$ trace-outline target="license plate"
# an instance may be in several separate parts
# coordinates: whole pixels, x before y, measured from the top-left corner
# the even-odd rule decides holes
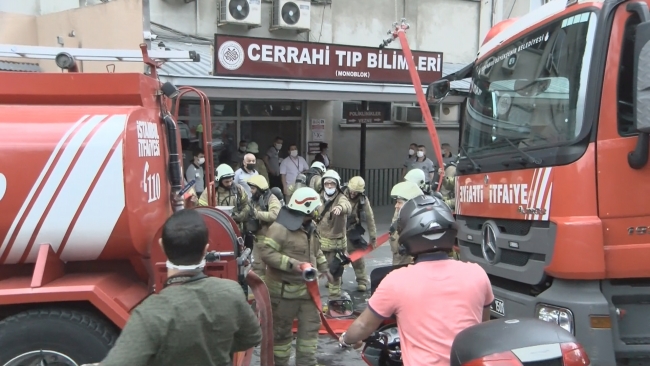
[[[505,308],[504,301],[499,299],[495,298],[494,302],[490,305],[490,310],[495,313],[501,316],[505,316]]]

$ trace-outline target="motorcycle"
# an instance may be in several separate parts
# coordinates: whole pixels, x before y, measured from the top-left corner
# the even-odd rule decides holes
[[[400,339],[397,324],[393,323],[384,325],[366,339],[361,355],[362,360],[369,366],[403,366],[401,354]]]

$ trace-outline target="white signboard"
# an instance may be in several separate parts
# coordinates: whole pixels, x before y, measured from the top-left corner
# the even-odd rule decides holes
[[[325,140],[325,135],[324,130],[313,130],[312,133],[312,141],[317,141],[321,142]]]

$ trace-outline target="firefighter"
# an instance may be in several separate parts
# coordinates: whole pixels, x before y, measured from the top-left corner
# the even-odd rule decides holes
[[[276,366],[284,366],[289,364],[293,334],[292,329],[294,320],[298,318],[298,328],[296,346],[296,365],[307,366],[317,366],[316,355],[321,320],[319,311],[310,295],[302,275],[305,266],[312,266],[331,281],[326,259],[318,244],[316,229],[312,221],[317,209],[321,204],[320,196],[312,188],[304,187],[295,191],[287,205],[281,208],[276,220],[268,229],[264,243],[260,248],[262,259],[267,266],[265,280],[271,298],[274,334],[274,360]]]
[[[289,196],[296,190],[302,187],[309,187],[320,193],[322,192],[322,175],[325,173],[326,169],[322,162],[317,161],[312,163],[311,167],[307,170],[299,174],[297,178],[295,183],[289,186]]]
[[[390,244],[393,255],[393,265],[395,266],[412,264],[413,258],[402,250],[400,250],[399,239],[399,235],[396,230],[397,226],[397,222],[401,208],[405,202],[409,200],[424,194],[417,184],[411,181],[405,181],[397,184],[391,189],[391,196],[395,201],[395,212],[393,217],[391,226],[389,231],[390,235]]]
[[[262,262],[259,248],[264,241],[266,233],[270,225],[275,221],[282,206],[277,197],[270,191],[268,181],[261,175],[257,175],[249,178],[247,182],[250,187],[252,195],[250,218],[247,223],[247,230],[249,230],[255,235],[255,239],[252,251],[253,260],[252,269],[257,275],[264,279],[266,265]]]
[[[455,208],[455,186],[456,166],[456,162],[452,162],[446,167],[445,171],[445,175],[443,179],[441,193],[443,197],[444,201],[450,208],[453,212]]]
[[[362,250],[367,248],[368,244],[363,237],[365,230],[361,224],[362,211],[364,213],[369,232],[370,245],[374,249],[376,245],[377,231],[373,211],[365,194],[365,182],[362,177],[356,176],[350,179],[344,191],[351,204],[351,212],[348,216],[347,223],[347,249],[349,254],[357,250]],[[363,258],[361,258],[352,263],[358,285],[357,290],[361,292],[365,292],[369,284],[369,279],[365,269],[365,263]]]
[[[243,231],[243,223],[247,220],[250,209],[248,196],[244,188],[234,182],[234,171],[228,164],[221,164],[216,168],[215,185],[216,202],[217,206],[233,206],[232,216],[233,220],[239,224]],[[208,190],[204,190],[199,200],[198,206],[208,206]]]
[[[417,184],[420,189],[422,190],[424,194],[431,194],[431,186],[428,184],[426,184],[426,177],[424,172],[420,169],[411,169],[404,177],[404,181],[409,181]]]
[[[347,227],[347,217],[351,212],[351,205],[345,194],[342,193],[340,176],[333,170],[327,170],[322,178],[324,190],[321,194],[323,204],[318,208],[317,224],[320,240],[321,248],[330,264],[340,252],[345,252],[347,247],[346,231]],[[328,284],[328,291],[330,300],[341,297],[341,277],[337,276],[332,283]]]

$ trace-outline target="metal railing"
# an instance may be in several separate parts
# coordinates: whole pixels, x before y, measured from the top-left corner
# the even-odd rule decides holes
[[[365,179],[366,185],[366,194],[372,206],[384,206],[393,204],[392,200],[390,196],[390,191],[394,185],[401,181],[402,168],[382,168],[380,169],[366,169],[366,175]],[[359,169],[331,167],[340,175],[343,182],[347,182],[351,178],[359,175]]]

